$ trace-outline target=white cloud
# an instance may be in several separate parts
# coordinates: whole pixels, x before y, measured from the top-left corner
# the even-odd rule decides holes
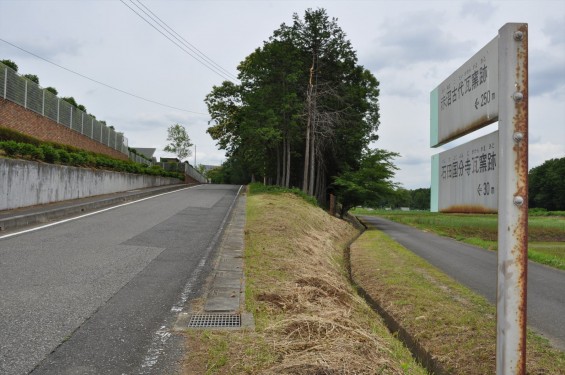
[[[552,47],[555,48],[563,47],[565,44],[565,15],[562,14],[560,18],[557,11],[555,16],[549,17],[542,28],[543,33],[546,34]]]
[[[473,18],[476,21],[483,21],[492,18],[496,11],[498,7],[491,2],[467,1],[462,5],[461,11],[459,12],[460,16]]]
[[[379,35],[374,39],[375,45],[375,52],[370,58],[369,67],[375,70],[394,67],[400,70],[407,66],[423,62],[436,62],[449,60],[453,58],[464,56],[468,50],[472,48],[475,43],[469,40],[459,40],[449,29],[441,28],[441,24],[447,21],[443,13],[432,11],[408,12],[402,17],[384,20],[379,26]]]

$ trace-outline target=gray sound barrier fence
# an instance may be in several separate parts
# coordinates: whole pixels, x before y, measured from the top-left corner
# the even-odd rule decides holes
[[[32,81],[20,75],[10,67],[0,63],[0,97],[4,98],[82,134],[96,141],[114,149],[126,155],[134,162],[152,165],[152,162],[129,151],[127,138],[121,132],[116,132],[101,122],[97,121],[95,117],[77,108],[66,101],[61,99],[51,92]],[[187,163],[180,163],[176,164],[162,163],[162,167],[167,170],[173,170],[185,173],[201,183],[206,183],[207,179]]]
[[[107,127],[104,123],[97,121],[95,117],[77,108],[66,101],[59,98],[51,92],[43,88],[27,78],[21,76],[11,68],[1,63],[0,64],[0,97],[13,102],[23,107],[50,119],[120,152],[126,155],[130,155],[128,148],[128,140],[122,133],[116,132],[111,128]],[[146,159],[139,158],[141,163],[150,164]]]

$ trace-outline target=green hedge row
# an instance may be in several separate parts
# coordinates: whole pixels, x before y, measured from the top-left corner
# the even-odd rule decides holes
[[[123,172],[177,178],[183,180],[185,176],[181,173],[170,171],[165,171],[161,166],[148,166],[144,164],[120,160],[109,157],[105,155],[84,151],[74,147],[52,143],[44,143],[36,139],[8,129],[0,128],[0,150],[3,150],[6,156],[14,158],[22,158],[56,164],[95,168]]]

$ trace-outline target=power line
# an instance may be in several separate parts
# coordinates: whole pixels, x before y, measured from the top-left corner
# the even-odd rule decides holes
[[[216,74],[229,81],[233,80],[220,70],[212,65],[201,58],[197,56],[182,45],[178,43],[169,36],[167,35],[156,26],[155,26],[154,22],[165,31],[178,40],[179,40],[176,36],[167,30],[162,26],[149,14],[138,5],[133,2],[133,0],[130,0],[130,2],[148,17],[153,21],[153,23],[145,17],[133,8],[128,5],[124,0],[120,0],[121,2],[139,17],[162,35],[174,44],[180,49],[187,54],[199,62],[204,66]]]
[[[190,113],[203,115],[207,115],[209,114],[189,110],[172,106],[149,99],[140,96],[126,91],[107,84],[92,78],[60,65],[25,49],[5,40],[0,37],[0,41],[29,54],[35,57],[45,61],[62,69],[86,79],[111,89],[141,100],[155,104],[165,107],[177,110]]]
[[[173,29],[164,21],[139,0],[136,1],[156,18],[151,17],[157,22],[158,21],[163,26],[169,30],[168,32],[180,42],[192,51],[212,65],[220,70],[227,75],[235,80],[239,79],[234,75],[207,56]]]

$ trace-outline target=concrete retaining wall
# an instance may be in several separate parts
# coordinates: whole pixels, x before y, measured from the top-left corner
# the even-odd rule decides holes
[[[180,180],[172,178],[95,170],[90,169],[55,165],[22,160],[6,159],[0,159],[0,210],[10,209],[67,200],[157,186],[178,184]]]

